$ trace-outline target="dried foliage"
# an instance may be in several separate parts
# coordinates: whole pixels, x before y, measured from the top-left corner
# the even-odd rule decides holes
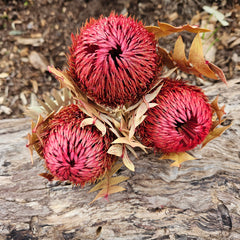
[[[114,139],[108,149],[107,153],[115,156],[122,160],[123,163],[116,162],[104,175],[100,181],[92,188],[90,192],[99,191],[92,203],[102,197],[107,198],[110,194],[126,190],[118,184],[128,179],[126,176],[113,176],[124,164],[131,172],[135,170],[134,162],[130,158],[129,152],[137,159],[137,154],[134,148],[139,148],[144,151],[151,150],[151,147],[146,147],[139,139],[136,133],[136,129],[143,123],[148,115],[148,111],[158,106],[159,102],[156,102],[157,97],[161,99],[161,90],[163,86],[163,80],[177,72],[181,71],[201,78],[205,77],[215,79],[219,79],[226,83],[226,79],[222,70],[213,64],[205,60],[202,47],[201,39],[199,33],[210,31],[207,29],[186,25],[179,27],[175,27],[168,24],[159,22],[157,27],[153,26],[146,26],[145,28],[148,32],[153,34],[156,40],[174,33],[186,31],[196,34],[189,51],[189,55],[188,60],[185,54],[185,46],[181,37],[177,38],[173,52],[168,52],[156,43],[156,51],[161,63],[158,67],[156,79],[149,89],[145,93],[138,102],[122,104],[115,102],[106,106],[96,103],[92,95],[89,96],[88,91],[84,91],[84,87],[80,87],[72,73],[74,66],[70,65],[71,71],[65,70],[60,70],[53,67],[48,67],[48,69],[58,80],[63,91],[63,96],[54,90],[51,97],[45,97],[43,101],[39,101],[41,110],[35,108],[25,111],[36,121],[32,123],[32,133],[28,135],[28,146],[32,154],[33,148],[43,158],[41,138],[48,125],[51,118],[58,113],[62,106],[66,106],[72,103],[77,104],[86,117],[81,123],[80,127],[83,128],[94,125],[102,134],[102,137],[109,132],[114,135]],[[204,147],[208,142],[221,135],[231,125],[222,127],[218,125],[224,122],[224,107],[219,108],[216,98],[211,104],[213,116],[211,129],[207,136],[202,143]],[[170,159],[174,161],[171,166],[179,167],[184,161],[196,159],[186,152],[167,152],[159,159]],[[44,173],[40,175],[50,180],[56,179],[51,173]],[[80,30],[85,31],[87,27],[92,26],[92,21]],[[73,42],[75,50],[75,46],[78,42],[75,38]],[[98,75],[101,76],[101,69],[98,69]],[[136,95],[132,97],[136,100]],[[104,83],[101,87],[104,87]]]

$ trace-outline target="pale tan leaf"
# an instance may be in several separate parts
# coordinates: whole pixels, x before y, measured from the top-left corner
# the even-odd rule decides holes
[[[62,106],[63,104],[64,103],[62,98],[60,92],[55,89],[54,88],[51,92],[52,96],[56,99],[58,106]]]
[[[135,128],[141,124],[145,119],[147,116],[148,115],[142,115],[142,116],[137,119],[136,118],[135,124]],[[155,106],[156,106],[156,105],[155,104]]]
[[[161,84],[158,88],[157,86],[157,89],[150,93],[146,95],[145,95],[144,99],[145,97],[146,102],[150,103],[150,102],[156,98],[160,91],[162,87],[162,86]]]
[[[137,159],[138,157],[138,156],[134,149],[130,146],[128,145],[126,145],[126,147]]]
[[[50,107],[52,111],[57,111],[59,107],[58,107],[56,103],[54,103],[54,102],[49,96],[45,94],[43,97],[44,100],[46,104]]]
[[[118,138],[111,143],[114,144],[120,144],[118,143],[123,144],[130,144],[130,140],[126,137],[120,137]]]
[[[123,154],[123,146],[119,144],[115,144],[113,145],[108,149],[107,153],[113,155],[117,155],[115,156],[121,157]]]
[[[82,128],[86,126],[91,125],[94,123],[94,119],[92,118],[86,118],[81,122],[80,127]]]
[[[131,160],[130,160],[128,155],[127,152],[126,147],[124,150],[124,155],[123,153],[122,159],[124,164],[129,170],[134,171],[135,171],[135,169],[134,165]]]
[[[106,127],[101,121],[97,119],[94,124],[97,128],[100,132],[101,131],[103,137],[105,135],[107,131]]]

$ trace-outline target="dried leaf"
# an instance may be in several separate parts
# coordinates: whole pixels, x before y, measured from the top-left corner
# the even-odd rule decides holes
[[[173,60],[171,56],[169,54],[164,48],[159,47],[157,48],[158,54],[160,57],[161,55],[161,59],[164,64],[165,65],[170,69],[174,68],[175,66],[173,62]]]
[[[196,70],[203,75],[209,78],[216,79],[218,79],[214,72],[210,69],[204,58],[203,52],[201,39],[199,34],[197,34],[192,43],[189,53],[189,63],[191,63]]]
[[[105,135],[107,131],[106,127],[101,121],[97,119],[94,124],[97,128],[100,132],[101,131],[103,137]]]
[[[196,158],[185,152],[179,152],[175,153],[168,153],[163,155],[160,159],[161,160],[165,159],[169,159],[175,161],[169,166],[174,166],[179,167],[181,166],[181,162],[182,163],[189,160],[195,160]]]
[[[40,173],[39,176],[43,177],[49,180],[50,181],[54,180],[55,177],[51,174],[47,173]]]
[[[111,176],[117,172],[123,165],[122,163],[115,163],[113,167],[109,170],[108,175],[109,176]]]
[[[113,177],[109,178],[109,180],[106,178],[93,187],[89,192],[89,193],[100,190],[101,189],[103,189],[113,185],[116,185],[122,182],[127,180],[128,179],[130,178],[126,176],[116,176],[118,177]]]
[[[116,144],[120,143],[123,144],[127,144],[133,147],[139,147],[143,149],[144,149],[147,147],[145,146],[139,142],[137,141],[135,141],[131,139],[131,140],[127,137],[120,137],[118,138],[112,142],[112,144]]]
[[[158,88],[156,89],[152,92],[145,95],[144,97],[146,102],[150,103],[152,101],[156,98],[160,91],[162,87],[162,85],[158,86],[160,87],[156,87]]]
[[[215,113],[216,113],[218,120],[219,123],[221,123],[222,118],[225,113],[224,109],[225,107],[225,105],[220,108],[219,109],[218,102],[218,96],[211,102],[211,106]]]
[[[119,144],[115,144],[113,145],[108,149],[107,153],[113,155],[120,157],[123,155],[123,146]]]
[[[120,186],[113,185],[115,186],[110,186],[107,190],[107,188],[102,189],[90,203],[91,204],[97,200],[98,199],[104,197],[104,198],[108,198],[109,195],[115,193],[120,192],[126,190],[126,189]]]
[[[175,27],[169,24],[161,22],[158,22],[158,27],[154,26],[146,26],[145,28],[150,32],[154,34],[156,39],[158,40],[159,38],[167,36],[174,33],[179,32],[186,31],[194,33],[207,32],[211,31],[210,30],[202,28],[201,28],[194,26],[190,26],[189,24],[178,27]]]
[[[181,36],[179,36],[175,44],[173,54],[172,56],[175,62],[176,62],[180,69],[185,69],[189,68],[189,63],[186,58],[185,51],[185,46],[184,44]]]
[[[127,152],[126,148],[125,147],[124,152],[122,157],[124,165],[130,170],[133,171],[135,171],[135,169],[134,165],[131,160],[130,160],[128,155]]]
[[[209,133],[202,143],[202,148],[208,143],[214,139],[222,135],[222,133],[226,130],[231,127],[232,124],[230,124],[230,125],[222,127],[220,127],[216,128]]]
[[[207,62],[207,63],[209,67],[219,78],[219,79],[227,85],[227,81],[225,76],[222,70],[223,69],[221,69],[212,63],[211,62]]]
[[[229,26],[229,23],[225,20],[223,19],[225,18],[223,14],[215,9],[208,6],[203,6],[204,11],[205,11],[210,14],[211,14],[220,22],[222,26]]]

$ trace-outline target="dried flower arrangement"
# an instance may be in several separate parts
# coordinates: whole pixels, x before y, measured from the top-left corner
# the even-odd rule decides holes
[[[225,77],[221,69],[204,59],[201,42],[200,33],[209,30],[187,25],[175,27],[168,24],[159,22],[157,26],[144,26],[142,22],[133,18],[111,13],[109,17],[102,16],[98,19],[92,19],[83,26],[78,34],[72,36],[72,44],[69,49],[68,62],[68,69],[62,71],[50,66],[49,70],[59,81],[63,91],[53,91],[51,97],[46,97],[43,101],[39,100],[40,105],[38,109],[27,109],[26,113],[32,117],[32,132],[28,136],[28,147],[32,154],[34,149],[43,158],[47,172],[40,175],[50,180],[69,181],[73,184],[83,186],[87,183],[96,183],[90,192],[100,190],[93,201],[101,197],[107,198],[110,194],[124,190],[119,184],[129,178],[125,176],[112,176],[124,165],[133,172],[134,166],[128,155],[129,150],[136,158],[135,146],[145,151],[153,150],[162,154],[161,159],[171,159],[175,162],[171,165],[179,167],[182,162],[195,158],[185,152],[194,148],[201,143],[203,147],[210,141],[219,136],[230,126],[218,126],[223,122],[224,106],[219,108],[216,98],[211,104],[201,88],[189,84],[185,81],[176,77],[179,70],[203,78],[203,76],[214,79],[219,79],[226,83]],[[188,31],[196,34],[189,52],[189,60],[185,55],[185,48],[181,36],[177,39],[173,52],[168,52],[157,43],[159,38],[181,31]],[[175,77],[170,77],[175,72]]]

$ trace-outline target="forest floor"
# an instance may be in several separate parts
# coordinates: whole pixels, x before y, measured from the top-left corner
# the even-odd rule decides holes
[[[68,53],[68,48],[71,44],[71,33],[76,33],[85,21],[91,17],[97,18],[101,15],[108,16],[112,10],[119,14],[124,14],[134,16],[147,25],[157,25],[158,21],[165,22],[177,26],[187,24],[199,25],[213,30],[212,34],[203,40],[203,46],[205,46],[206,59],[211,61],[218,66],[223,69],[227,79],[232,79],[240,76],[240,7],[237,0],[211,1],[179,0],[180,1],[160,0],[153,0],[149,1],[139,0],[81,0],[77,1],[71,0],[0,0],[0,114],[0,119],[24,117],[23,110],[28,105],[37,98],[42,98],[43,94],[49,94],[52,88],[59,88],[59,84],[46,69],[49,64],[62,69],[66,67],[66,56]],[[159,44],[171,52],[178,35],[174,34],[169,37],[160,39]],[[183,32],[182,37],[188,49],[195,35]],[[204,10],[203,6],[207,6],[213,9],[217,9],[217,18]],[[214,81],[199,81],[197,78],[193,84],[203,85],[206,84],[214,84]],[[219,21],[218,17],[221,17],[221,12],[224,16],[224,21]]]

